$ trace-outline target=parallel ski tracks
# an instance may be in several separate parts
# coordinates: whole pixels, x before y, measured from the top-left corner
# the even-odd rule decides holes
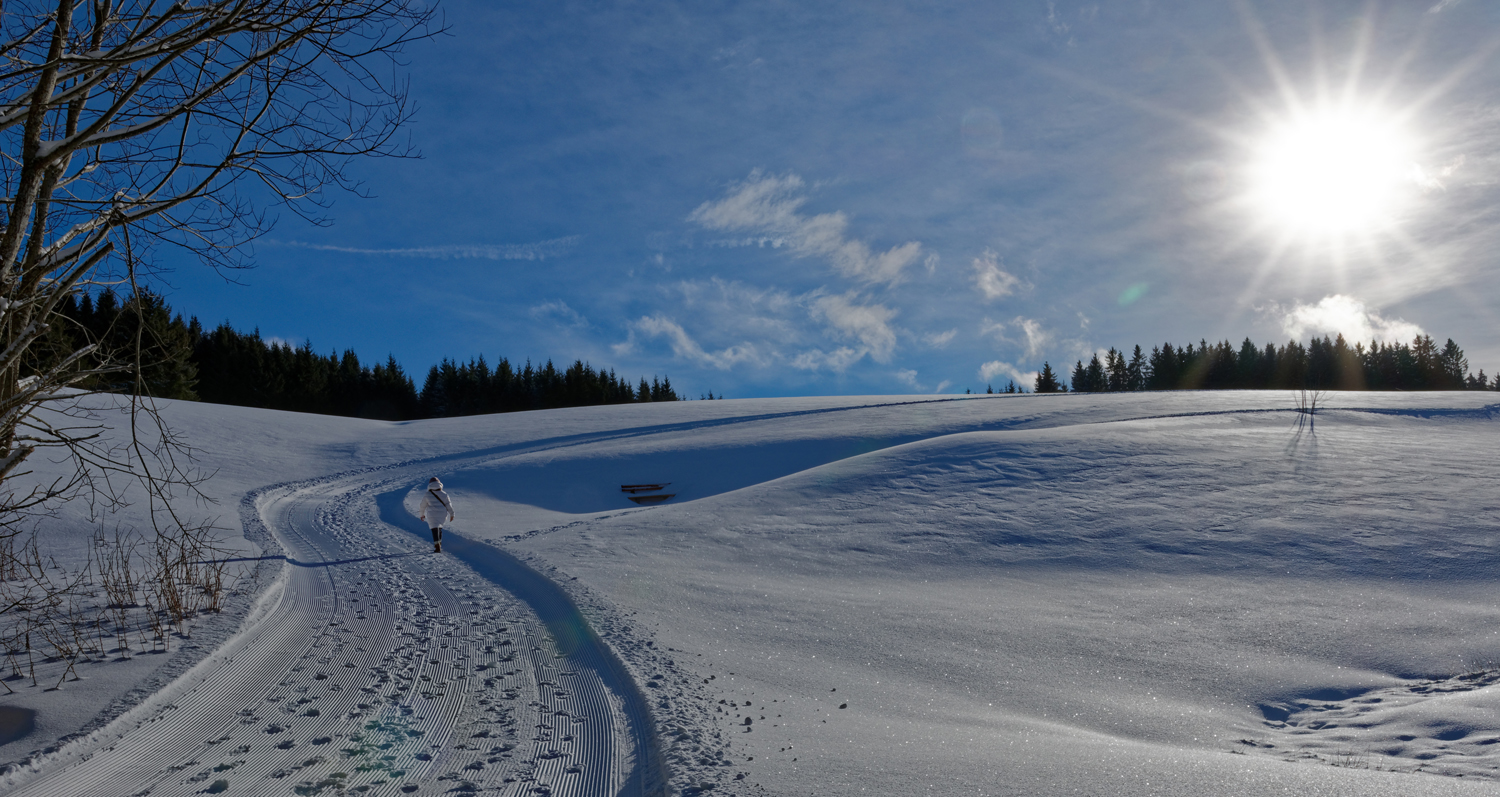
[[[534,452],[694,429],[921,402],[813,409],[570,435],[375,467],[260,491],[258,513],[288,556],[280,578],[233,639],[173,683],[90,738],[61,752],[35,777],[11,791],[18,797],[78,797],[82,795],[185,795],[212,792],[221,779],[230,793],[399,795],[474,792],[505,795],[657,795],[667,777],[644,698],[612,651],[588,627],[561,588],[500,551],[455,537],[450,546],[482,574],[459,565],[451,556],[416,555],[428,544],[372,505],[424,478],[435,464],[452,471]],[[496,586],[519,590],[520,600]]]
[[[427,543],[381,521],[371,493],[407,482],[397,473],[367,473],[266,492],[261,498],[260,515],[283,546],[288,559],[280,578],[237,636],[163,691],[57,759],[43,773],[11,792],[19,797],[78,797],[82,795],[191,795],[228,788],[230,794],[426,794],[474,792],[507,795],[633,795],[657,792],[661,773],[649,771],[649,719],[618,664],[592,630],[564,640],[527,605],[450,557],[418,553]],[[469,543],[466,557],[484,559],[487,546]]]

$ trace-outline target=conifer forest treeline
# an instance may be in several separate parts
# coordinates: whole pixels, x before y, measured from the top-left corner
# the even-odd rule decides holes
[[[483,356],[464,362],[446,359],[429,369],[420,387],[393,357],[377,363],[362,362],[354,351],[318,355],[310,342],[295,346],[234,329],[228,322],[206,330],[195,317],[185,320],[152,292],[124,299],[109,291],[69,298],[60,311],[64,323],[52,323],[41,346],[34,347],[28,367],[33,373],[89,342],[122,367],[84,384],[90,389],[272,409],[393,420],[447,417],[548,408],[680,400],[668,378],[639,379],[637,383],[580,361],[560,370],[550,360],[538,368],[529,361],[519,368],[503,357],[491,366]],[[1342,336],[1259,346],[1247,338],[1238,348],[1227,342],[1154,346],[1148,355],[1139,345],[1128,355],[1115,349],[1075,364],[1068,383],[1047,362],[1032,387],[1039,392],[1101,392],[1187,389],[1500,390],[1500,376],[1472,375],[1462,349],[1451,338],[1440,348],[1430,336],[1420,335],[1410,345],[1379,342],[1348,344]],[[1002,392],[1023,392],[1013,382]],[[134,354],[137,338],[141,344],[139,361]]]
[[[101,351],[127,367],[83,385],[93,389],[242,406],[390,420],[403,420],[563,407],[679,400],[669,378],[640,379],[635,385],[611,370],[597,370],[580,361],[560,370],[550,360],[538,368],[528,361],[519,368],[503,357],[492,366],[482,356],[466,363],[446,359],[430,369],[420,389],[393,356],[373,364],[362,362],[354,351],[324,355],[316,353],[309,342],[298,346],[263,339],[258,332],[239,332],[226,322],[211,330],[173,313],[160,297],[144,292],[139,299],[122,299],[111,291],[68,299],[60,312],[66,322],[53,324],[30,369],[34,369],[87,343],[97,343]],[[142,341],[139,370],[133,367],[136,336]]]
[[[1293,340],[1282,346],[1267,344],[1262,348],[1247,338],[1238,348],[1227,341],[1175,347],[1169,343],[1153,348],[1148,356],[1138,344],[1129,357],[1112,347],[1101,359],[1096,353],[1088,363],[1076,361],[1070,380],[1073,392],[1102,392],[1191,389],[1440,390],[1500,390],[1500,375],[1491,382],[1482,369],[1474,376],[1462,350],[1451,338],[1440,348],[1429,335],[1418,335],[1410,344],[1377,342],[1348,344],[1342,335],[1334,339],[1314,337],[1306,346]],[[1048,364],[1036,378],[1035,392],[1060,392],[1066,389]]]

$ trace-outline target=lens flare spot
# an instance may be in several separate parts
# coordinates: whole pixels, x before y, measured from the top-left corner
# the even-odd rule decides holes
[[[1131,305],[1138,301],[1146,295],[1149,289],[1148,283],[1143,282],[1139,282],[1131,285],[1124,290],[1118,297],[1118,304],[1122,307],[1126,307]]]

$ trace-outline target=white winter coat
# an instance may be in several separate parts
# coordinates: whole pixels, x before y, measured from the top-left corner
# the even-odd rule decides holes
[[[440,485],[435,488],[426,490],[420,504],[419,513],[420,517],[426,521],[431,529],[441,528],[445,523],[454,519],[453,507],[450,498]]]

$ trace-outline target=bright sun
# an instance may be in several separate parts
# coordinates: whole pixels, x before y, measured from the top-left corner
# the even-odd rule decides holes
[[[1409,138],[1393,118],[1370,112],[1341,109],[1302,112],[1272,127],[1256,150],[1252,168],[1252,199],[1258,210],[1289,232],[1318,237],[1372,233],[1386,225],[1399,210],[1412,185],[1413,148]]]

